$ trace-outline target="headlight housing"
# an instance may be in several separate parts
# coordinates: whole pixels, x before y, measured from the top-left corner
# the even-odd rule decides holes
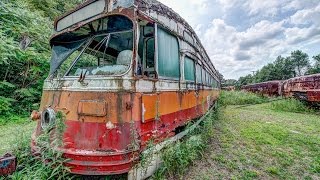
[[[48,108],[46,109],[42,112],[41,119],[41,128],[43,129],[47,129],[48,127],[52,127],[55,123],[56,119],[56,115],[55,111],[52,108]]]

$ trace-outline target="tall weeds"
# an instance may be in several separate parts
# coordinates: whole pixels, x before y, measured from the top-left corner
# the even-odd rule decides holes
[[[260,96],[255,94],[241,91],[236,91],[232,92],[226,91],[222,91],[221,95],[220,96],[220,101],[221,105],[225,106],[230,105],[244,105],[255,104],[259,104],[264,103],[269,101],[267,97]]]
[[[154,176],[154,179],[162,179],[166,176],[175,178],[184,174],[189,166],[196,160],[202,157],[204,152],[208,145],[211,139],[214,134],[214,123],[217,119],[221,118],[221,111],[219,107],[215,111],[210,113],[203,122],[186,137],[172,146],[169,147],[162,152],[161,157],[163,161],[163,165],[161,167]]]
[[[18,166],[17,170],[14,174],[9,177],[11,179],[22,180],[26,179],[30,180],[45,179],[64,179],[68,177],[70,178],[69,169],[63,165],[67,160],[62,157],[62,152],[57,150],[63,143],[63,139],[62,139],[65,127],[65,117],[60,111],[56,117],[57,117],[55,125],[47,128],[36,140],[37,145],[40,149],[39,150],[39,154],[35,156],[32,154],[35,152],[31,152],[30,144],[31,138],[27,135],[23,133],[17,138],[16,142],[13,146],[13,153],[17,156],[18,162]]]
[[[308,107],[305,103],[296,99],[290,98],[291,99],[286,99],[278,101],[272,102],[270,106],[272,107],[270,108],[276,111],[292,112],[297,113],[311,113],[315,111],[313,109]]]

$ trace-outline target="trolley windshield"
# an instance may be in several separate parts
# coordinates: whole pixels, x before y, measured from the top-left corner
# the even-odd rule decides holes
[[[87,24],[75,31],[63,34],[57,37],[52,40],[52,55],[50,73],[52,77],[75,76],[79,76],[84,75],[88,76],[115,75],[119,75],[127,72],[131,64],[133,49],[133,24],[131,20],[123,16],[110,16]]]

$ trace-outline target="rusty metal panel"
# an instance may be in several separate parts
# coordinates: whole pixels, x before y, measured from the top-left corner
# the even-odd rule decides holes
[[[157,119],[158,113],[158,95],[156,94],[144,94],[142,97],[142,122],[145,123]]]
[[[16,157],[10,154],[7,154],[2,157],[0,157],[0,176],[6,176],[12,174],[16,169],[17,164]]]
[[[246,86],[243,86],[241,89],[245,91],[259,94],[269,96],[279,96],[281,94],[280,91],[282,85],[282,81],[270,81],[268,82],[264,82],[255,84],[251,84]]]
[[[84,116],[91,116],[102,117],[107,115],[107,104],[105,101],[97,100],[82,100],[79,102],[78,109],[78,114]]]
[[[286,81],[283,86],[283,91],[285,96],[287,97],[291,97],[293,96],[299,99],[311,102],[320,102],[320,92],[319,94],[320,88],[320,74],[315,74],[313,75],[305,76],[293,78]]]

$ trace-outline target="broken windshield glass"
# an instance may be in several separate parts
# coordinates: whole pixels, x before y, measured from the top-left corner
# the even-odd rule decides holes
[[[82,71],[87,71],[87,74],[92,75],[117,75],[125,72],[129,69],[132,57],[133,43],[133,24],[131,20],[123,16],[112,16],[103,18],[87,24],[73,32],[69,32],[56,37],[51,41],[52,47],[52,55],[50,73],[54,75],[54,77],[60,77],[64,75],[71,76],[79,76]]]
[[[94,37],[89,45],[85,49],[67,75],[70,76],[80,76],[81,74],[90,75],[117,75],[125,73],[129,69],[131,62],[132,58],[133,40],[133,35],[132,30],[128,32],[123,32],[101,35]]]

